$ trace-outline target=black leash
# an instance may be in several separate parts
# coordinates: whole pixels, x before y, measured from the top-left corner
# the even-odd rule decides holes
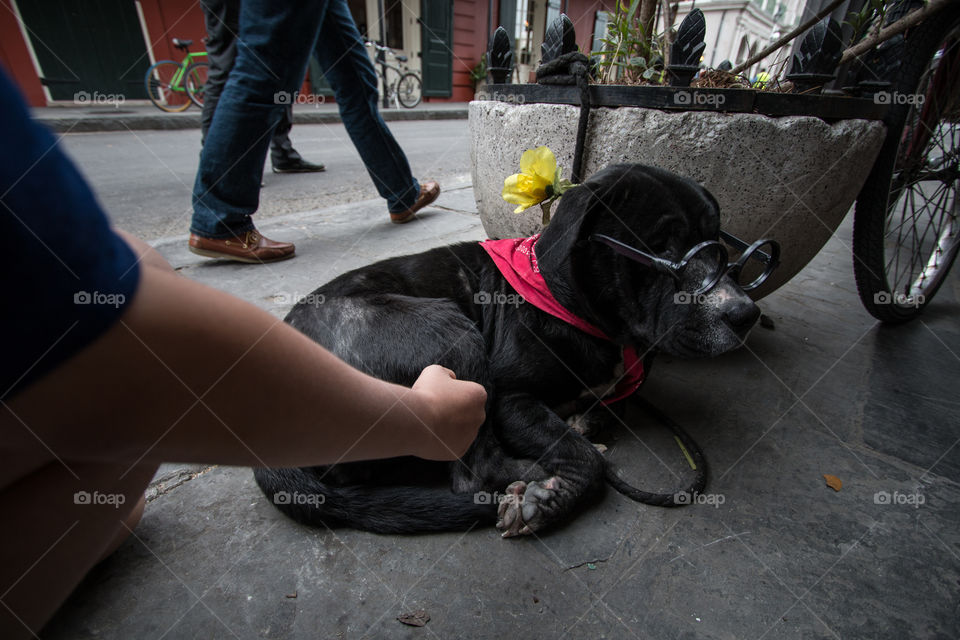
[[[701,493],[706,484],[707,470],[706,461],[697,443],[676,423],[645,399],[639,398],[646,411],[673,432],[691,458],[696,472],[693,482],[685,489],[672,494],[658,494],[640,490],[623,481],[608,464],[606,471],[606,481],[618,492],[635,501],[653,506],[674,507],[692,503],[695,495]],[[579,88],[580,110],[571,179],[574,184],[580,184],[584,148],[591,107],[589,86],[590,78],[590,59],[580,51],[570,51],[541,64],[537,70],[537,84],[575,85]]]
[[[658,421],[668,427],[680,441],[692,460],[695,467],[696,474],[690,486],[673,494],[650,493],[636,488],[623,481],[608,463],[606,470],[606,481],[618,492],[634,501],[654,506],[669,507],[683,506],[692,503],[695,499],[696,494],[700,494],[705,489],[707,474],[707,464],[702,452],[697,444],[682,427],[664,414],[647,400],[637,397],[644,409]]]
[[[581,182],[582,159],[591,105],[589,87],[589,58],[578,51],[571,51],[540,65],[537,69],[537,84],[578,85],[580,100],[580,112],[571,178],[572,183],[577,184]]]

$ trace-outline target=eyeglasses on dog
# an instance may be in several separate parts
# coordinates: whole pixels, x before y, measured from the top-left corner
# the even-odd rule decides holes
[[[621,255],[671,276],[680,288],[684,282],[684,275],[691,263],[701,262],[709,267],[690,293],[697,296],[706,293],[715,287],[727,272],[745,292],[759,287],[779,265],[780,244],[772,239],[761,239],[749,244],[730,234],[721,230],[720,239],[742,253],[735,262],[728,262],[729,256],[726,246],[715,240],[702,242],[690,249],[678,263],[655,256],[603,234],[592,234],[588,239],[605,244]]]

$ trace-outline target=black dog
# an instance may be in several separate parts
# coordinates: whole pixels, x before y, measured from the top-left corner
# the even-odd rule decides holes
[[[463,530],[480,523],[496,523],[505,536],[526,534],[555,524],[604,483],[605,459],[574,425],[590,423],[576,411],[599,404],[595,389],[606,389],[623,373],[624,347],[631,347],[648,362],[655,351],[688,357],[716,355],[739,346],[759,316],[758,308],[727,273],[698,305],[676,297],[687,279],[698,283],[710,266],[692,259],[680,283],[659,270],[620,255],[608,244],[591,240],[603,235],[675,262],[700,242],[718,239],[720,217],[715,199],[698,184],[663,170],[637,165],[616,165],[603,170],[564,195],[554,217],[536,243],[536,256],[543,279],[558,303],[609,338],[596,337],[521,300],[480,243],[464,243],[380,262],[343,275],[314,291],[324,304],[297,304],[284,320],[350,364],[379,378],[410,386],[424,367],[435,362],[454,370],[459,378],[480,382],[488,391],[487,420],[463,460],[445,464],[408,457],[307,468],[254,470],[258,485],[282,512],[303,523],[348,526],[378,532]],[[607,415],[604,408],[589,415]]]

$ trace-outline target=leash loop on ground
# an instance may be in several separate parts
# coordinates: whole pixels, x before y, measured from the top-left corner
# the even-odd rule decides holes
[[[619,477],[611,466],[607,464],[606,473],[606,481],[618,492],[634,501],[654,506],[669,507],[682,506],[693,503],[706,486],[707,466],[705,458],[699,446],[682,427],[664,414],[647,400],[638,397],[637,399],[647,412],[653,416],[655,420],[666,426],[673,432],[693,461],[696,473],[694,478],[688,487],[671,494],[660,494],[643,491],[628,484]]]

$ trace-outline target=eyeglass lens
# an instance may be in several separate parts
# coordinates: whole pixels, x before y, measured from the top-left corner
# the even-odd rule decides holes
[[[766,262],[762,259],[763,253],[767,256],[774,256],[776,252],[772,242],[767,242],[756,247],[744,258],[739,250],[735,255],[731,255],[731,261],[740,264],[740,272],[736,278],[741,287],[747,290],[758,287],[776,266],[771,259]]]
[[[683,275],[682,284],[686,290],[695,293],[703,293],[712,288],[722,276],[727,266],[727,254],[723,247],[717,243],[710,243],[705,245],[694,254],[688,257],[687,264]]]

